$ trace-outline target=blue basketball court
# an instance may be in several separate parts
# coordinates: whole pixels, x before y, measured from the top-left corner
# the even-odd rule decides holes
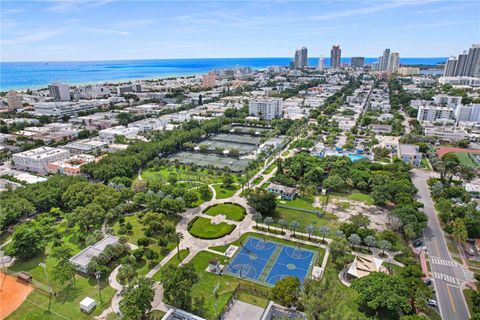
[[[268,240],[261,239],[253,237],[248,237],[226,267],[224,272],[241,278],[272,286],[281,279],[287,276],[295,276],[299,278],[302,283],[310,273],[316,259],[317,253],[311,250],[278,243]]]

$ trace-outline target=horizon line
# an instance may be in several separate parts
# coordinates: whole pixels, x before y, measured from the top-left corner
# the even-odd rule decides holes
[[[0,61],[0,63],[30,63],[53,62],[51,63],[60,62],[96,62],[119,61],[135,61],[158,60],[202,60],[225,59],[293,59],[295,58],[291,57],[275,57],[220,57],[198,58],[151,58],[129,59],[107,59],[67,60],[20,60]],[[422,56],[414,57],[408,56],[410,57],[400,57],[400,59],[431,59],[435,58],[442,59],[448,59],[448,56]],[[355,56],[345,56],[340,59],[343,59],[355,57],[362,57],[368,59],[378,59],[378,57],[370,57],[357,55]],[[321,58],[318,56],[307,57],[309,59],[313,58],[317,59]],[[328,59],[330,56],[323,56],[323,58]]]

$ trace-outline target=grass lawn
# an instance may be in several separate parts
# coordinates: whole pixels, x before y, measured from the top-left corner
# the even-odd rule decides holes
[[[456,152],[455,154],[459,160],[461,164],[470,167],[477,167],[477,165],[470,157],[468,153],[464,152]]]
[[[225,187],[221,184],[215,184],[213,186],[216,192],[216,198],[219,199],[223,199],[228,198],[234,195],[234,194],[240,187],[240,185],[238,184],[233,185],[229,187]]]
[[[276,163],[275,162],[273,163],[262,173],[267,174],[268,174],[272,172],[276,167]]]
[[[473,301],[472,301],[474,290],[470,289],[465,289],[463,291],[467,305],[471,314],[473,311]]]
[[[165,249],[159,246],[157,241],[158,237],[148,237],[155,241],[149,245],[149,248],[158,253],[160,258],[153,260],[148,260],[145,258],[138,262],[136,267],[139,275],[145,275],[151,268],[151,266],[157,263],[162,259],[172,250],[176,247],[175,242],[169,241]],[[145,234],[146,229],[143,225],[138,215],[133,215],[125,217],[125,223],[130,222],[132,226],[132,231],[124,235],[129,239],[129,242],[138,245],[138,240],[141,238],[147,238]],[[113,233],[120,236],[119,232],[120,226],[118,220],[110,226],[113,228]],[[177,220],[172,219],[171,221],[176,224]]]
[[[220,238],[231,233],[235,229],[235,225],[228,224],[224,222],[217,224],[212,224],[210,219],[202,217],[197,217],[193,223],[189,226],[188,231],[194,236],[198,238],[205,239],[215,239]]]
[[[53,244],[51,241],[47,246],[44,254],[35,257],[27,260],[17,260],[10,268],[13,272],[25,271],[32,275],[34,279],[42,283],[47,284],[49,280],[57,296],[52,298],[51,314],[47,312],[49,295],[39,290],[32,291],[24,303],[7,318],[10,319],[65,319],[52,312],[60,314],[70,319],[89,319],[93,315],[87,316],[79,311],[79,302],[87,296],[91,297],[97,301],[97,307],[93,314],[97,315],[110,304],[110,301],[114,294],[114,289],[111,288],[106,281],[101,281],[100,285],[102,297],[104,302],[101,305],[98,293],[97,281],[93,278],[78,274],[75,277],[75,287],[69,287],[65,289],[55,280],[52,273],[56,260],[50,256]],[[71,231],[61,239],[63,242],[68,244],[72,249],[73,253],[78,253],[84,246],[78,242],[78,232]],[[45,261],[48,277],[47,281],[43,268],[38,265]],[[66,233],[62,223],[57,227],[60,232]]]
[[[211,216],[215,216],[219,214],[223,214],[225,215],[227,219],[235,221],[242,221],[245,217],[246,213],[245,209],[241,206],[236,204],[220,204],[209,207],[204,212],[204,213]]]
[[[261,188],[264,189],[266,189],[270,183],[271,182],[264,182],[266,183],[262,184]]]
[[[240,290],[237,294],[236,299],[237,297],[237,300],[245,302],[265,309],[269,302],[269,300],[265,298],[254,295],[246,291]]]
[[[255,179],[254,180],[252,183],[255,185],[256,185],[262,181],[263,180],[263,176],[260,176]]]
[[[210,319],[216,319],[219,315],[231,297],[237,285],[241,280],[228,275],[219,276],[205,271],[210,260],[215,259],[219,260],[224,266],[228,259],[223,256],[212,253],[211,252],[201,251],[188,263],[193,265],[199,277],[199,281],[192,287],[192,297],[205,297],[205,306],[206,313],[205,318]],[[213,290],[219,284],[218,295],[218,302],[217,313],[215,313],[215,299],[213,299]]]
[[[298,197],[293,200],[289,201],[290,200],[283,200],[277,199],[277,204],[279,204],[287,206],[295,207],[303,209],[311,210],[315,210],[315,209],[312,204],[312,200],[306,198],[300,197]]]
[[[174,257],[173,257],[158,271],[154,274],[153,279],[156,281],[160,281],[160,277],[162,269],[170,265],[178,266],[183,259],[185,259],[188,255],[190,251],[189,249],[181,249],[180,252],[180,257],[177,252]]]
[[[421,162],[421,166],[422,168],[427,170],[431,170],[430,166],[429,165],[428,160],[424,157],[422,157]]]
[[[180,166],[177,169],[174,165],[162,166],[158,168],[142,171],[142,179],[149,180],[151,179],[156,180],[164,181],[166,183],[170,174],[177,174],[177,181],[197,181],[209,184],[214,183],[222,183],[222,173],[218,174],[216,170],[213,174],[206,169],[202,169],[192,170],[184,166]],[[234,179],[237,177],[233,174]]]
[[[289,224],[293,221],[297,221],[301,224],[297,231],[304,232],[307,225],[312,225],[317,228],[317,232],[319,226],[326,225],[333,231],[338,229],[338,222],[336,221],[336,217],[332,214],[327,213],[325,217],[318,217],[314,214],[300,211],[277,207],[274,216],[274,225],[280,227],[277,222],[281,219],[286,220]]]
[[[352,192],[348,194],[339,193],[333,192],[335,193],[331,193],[331,197],[333,197],[342,200],[349,200],[354,201],[363,202],[368,205],[372,205],[374,204],[374,200],[373,199],[370,195],[362,193],[358,191],[352,191]]]

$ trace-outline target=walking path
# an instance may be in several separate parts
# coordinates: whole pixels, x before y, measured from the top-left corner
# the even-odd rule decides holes
[[[240,196],[244,188],[241,188],[235,192],[233,196],[223,199],[217,199],[216,191],[212,184],[208,185],[212,193],[212,199],[195,208],[190,208],[181,214],[182,218],[176,225],[176,232],[180,233],[184,236],[179,245],[180,249],[189,248],[189,255],[182,260],[181,265],[187,264],[201,251],[206,250],[217,253],[207,248],[211,247],[224,245],[234,241],[240,238],[242,234],[249,232],[253,232],[310,245],[318,246],[326,250],[322,264],[323,271],[328,260],[329,250],[327,246],[306,240],[297,239],[293,237],[294,234],[309,237],[306,234],[284,229],[285,235],[280,235],[258,230],[253,228],[254,222],[252,218],[253,213],[253,209],[248,206],[246,199]],[[210,240],[197,238],[191,235],[188,231],[188,222],[196,216],[201,216],[212,219],[211,216],[203,214],[204,210],[213,205],[227,203],[238,204],[245,208],[247,213],[245,217],[242,221],[238,222],[226,219],[225,216],[217,216],[217,222],[225,222],[236,225],[235,231],[221,238]],[[292,151],[288,150],[290,143],[279,152],[272,160],[265,164],[261,170],[248,181],[247,186],[259,187],[276,174],[276,167],[268,174],[263,173],[279,158],[285,158],[281,153],[288,151],[287,157],[291,155]],[[109,283],[117,292],[112,300],[111,307],[103,311],[101,315],[96,318],[100,319],[105,319],[108,314],[112,312],[119,313],[119,303],[121,299],[121,293],[123,286],[116,280],[118,273],[119,266],[113,270],[109,277]],[[169,307],[163,303],[163,289],[160,283],[156,282],[154,287],[155,289],[155,297],[152,305],[152,309],[168,311]],[[156,265],[144,277],[151,278],[171,259],[176,255],[177,250],[172,250]],[[260,176],[263,177],[261,181],[253,186],[253,182]],[[102,226],[102,232],[106,235],[106,221]],[[312,239],[320,240],[323,238],[311,235]],[[281,229],[273,226],[269,229],[278,231]],[[333,240],[325,238],[325,242],[329,243]],[[138,175],[141,180],[141,172],[139,171]]]

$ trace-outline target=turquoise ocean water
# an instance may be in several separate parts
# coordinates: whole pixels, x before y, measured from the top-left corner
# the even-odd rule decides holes
[[[50,83],[57,81],[71,85],[80,84],[139,79],[159,78],[200,74],[216,69],[246,66],[256,69],[266,68],[267,66],[278,65],[288,66],[292,58],[214,58],[210,59],[166,59],[144,60],[101,61],[46,62],[0,62],[0,90],[38,88],[46,87]],[[433,65],[446,62],[446,57],[434,57],[432,58],[401,58],[401,64],[408,65],[419,64]],[[318,65],[318,58],[309,58],[309,65],[314,66]],[[366,58],[366,64],[371,63],[377,60],[376,58]],[[350,63],[350,58],[342,58],[342,63]],[[329,59],[326,57],[326,64],[329,65]]]

